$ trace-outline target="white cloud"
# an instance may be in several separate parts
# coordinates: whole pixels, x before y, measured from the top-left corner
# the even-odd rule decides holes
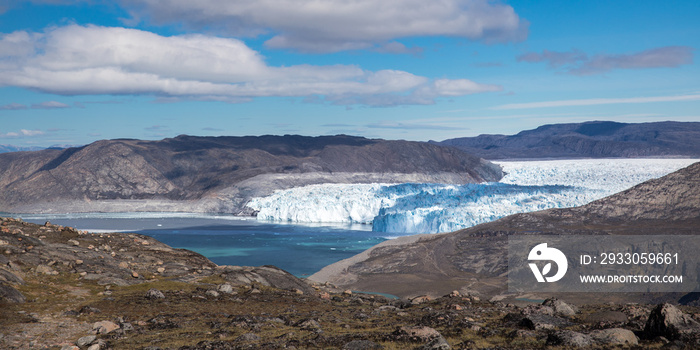
[[[450,126],[430,124],[424,124],[408,122],[403,122],[383,121],[383,122],[368,124],[364,127],[375,129],[385,129],[408,130],[447,130],[464,129],[468,129],[463,127],[457,127],[450,125]]]
[[[547,62],[550,68],[566,67],[566,72],[571,74],[582,75],[600,74],[615,69],[671,68],[693,63],[693,48],[686,46],[666,46],[629,54],[612,55],[608,54],[600,54],[590,57],[581,51],[574,49],[569,52],[560,52],[545,50],[541,53],[531,52],[519,56],[516,60],[534,63],[539,62]]]
[[[20,110],[27,109],[27,106],[22,104],[16,103],[12,103],[1,106],[0,105],[0,110]]]
[[[16,132],[14,132],[0,133],[0,138],[17,138],[22,136],[31,137],[37,136],[44,135],[44,132],[39,130],[35,130],[21,129],[20,131]]]
[[[407,54],[405,53],[413,54],[414,56],[418,56],[423,53],[423,49],[419,47],[410,47],[410,48],[399,42],[393,41],[379,46],[374,49],[374,51],[382,53],[399,54]]]
[[[487,91],[493,92],[502,90],[501,86],[479,84],[466,79],[438,79],[433,82],[432,85],[427,87],[426,94],[431,94],[437,96],[458,96],[472,94]]]
[[[535,62],[547,62],[551,68],[557,68],[566,65],[575,64],[576,62],[588,60],[588,56],[584,53],[576,49],[569,52],[562,52],[550,51],[545,49],[541,54],[533,52],[527,53],[522,55],[517,58],[517,61],[522,61],[534,63]]]
[[[421,36],[451,36],[491,42],[518,41],[526,38],[528,22],[520,19],[511,6],[488,0],[441,0],[437,1],[407,0],[378,1],[374,0],[233,0],[229,1],[211,0],[122,0],[122,4],[137,19],[149,19],[156,24],[183,23],[194,28],[215,28],[233,36],[256,36],[262,34],[272,34],[266,45],[273,48],[287,48],[310,52],[332,52],[379,47],[398,38]]]
[[[70,108],[71,106],[64,103],[59,102],[55,101],[46,101],[48,102],[44,102],[37,104],[32,104],[31,108],[34,109],[59,109]]]
[[[0,85],[23,87],[63,95],[114,94],[144,94],[156,96],[163,102],[187,99],[239,102],[265,96],[321,96],[334,103],[341,101],[364,104],[366,100],[372,105],[416,104],[434,103],[436,98],[494,91],[499,87],[475,83],[465,79],[451,80],[445,79],[435,80],[396,70],[367,71],[353,65],[335,65],[323,66],[303,65],[275,67],[266,64],[260,54],[239,40],[200,35],[163,36],[140,30],[121,28],[70,25],[51,29],[42,34],[17,32],[0,36],[0,48],[20,40],[24,43],[19,51],[0,51]],[[65,108],[70,106],[57,102],[48,102],[32,108]]]
[[[640,52],[631,54],[613,55],[596,55],[581,65],[568,71],[573,74],[584,75],[594,74],[606,72],[613,69],[634,69],[674,67],[693,63],[693,48],[686,46],[669,46],[647,50]]]
[[[507,104],[490,108],[492,109],[501,110],[520,109],[543,108],[557,107],[580,106],[600,105],[611,104],[630,104],[643,103],[662,102],[693,101],[700,100],[700,94],[693,94],[689,95],[664,96],[648,97],[618,98],[579,99],[575,100],[546,101],[540,102],[523,103],[513,104]]]
[[[42,135],[45,133],[39,130],[33,130],[21,129],[20,132],[23,136],[35,136]]]

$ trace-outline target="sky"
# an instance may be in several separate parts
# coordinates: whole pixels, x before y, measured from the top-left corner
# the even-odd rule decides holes
[[[700,121],[700,68],[697,57],[700,46],[700,1],[620,1],[354,0],[125,0],[0,0],[0,144],[23,146],[83,145],[100,139],[131,138],[155,140],[179,135],[224,136],[301,134],[310,136],[344,134],[376,138],[426,141],[487,134],[512,134],[546,124],[606,120],[622,122]]]

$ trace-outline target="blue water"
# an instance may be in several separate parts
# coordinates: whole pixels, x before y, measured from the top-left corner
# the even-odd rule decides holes
[[[54,224],[69,226],[92,232],[132,232],[150,236],[173,247],[189,249],[199,253],[220,265],[258,266],[263,265],[274,265],[300,277],[315,273],[323,267],[359,253],[387,239],[377,232],[371,232],[371,225],[319,226],[263,223],[255,220],[223,216],[209,216],[195,215],[183,217],[170,214],[95,214],[45,215],[7,215],[21,218],[25,221],[42,224],[47,220]]]

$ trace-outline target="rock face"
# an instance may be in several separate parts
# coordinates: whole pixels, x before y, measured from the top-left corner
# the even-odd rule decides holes
[[[631,124],[602,121],[581,123],[545,125],[533,130],[523,131],[515,135],[482,135],[475,137],[456,138],[443,141],[437,144],[452,146],[487,159],[548,158],[617,157],[700,156],[700,122],[664,122]]]
[[[280,289],[291,290],[298,290],[306,294],[314,293],[314,290],[307,284],[285,271],[274,266],[266,265],[267,266],[253,267],[227,266],[217,267],[217,272],[223,278],[228,281],[233,285],[246,285],[255,283]]]
[[[251,197],[267,195],[275,190],[317,183],[409,182],[413,181],[453,183],[496,181],[503,177],[500,167],[456,149],[418,142],[376,140],[347,136],[308,137],[287,135],[252,137],[202,137],[184,136],[158,141],[122,140],[103,140],[83,147],[0,154],[0,211],[12,212],[149,211],[174,211],[251,213],[244,205]]]
[[[507,237],[511,235],[532,234],[575,234],[579,235],[610,234],[658,235],[671,234],[700,234],[700,162],[661,178],[649,181],[622,192],[577,208],[555,209],[509,216],[496,221],[451,233],[409,236],[383,242],[358,255],[326,267],[308,278],[320,282],[330,282],[344,288],[382,292],[407,297],[426,294],[443,295],[455,289],[473,291],[492,297],[505,291],[507,270]]]
[[[9,284],[0,281],[0,303],[4,302],[9,303],[22,303],[26,301],[26,298],[17,290]]]
[[[676,307],[670,304],[659,304],[651,312],[645,326],[644,332],[645,336],[652,338],[658,336],[662,336],[672,340],[681,338],[693,334],[700,334],[700,324],[689,315],[685,314]]]

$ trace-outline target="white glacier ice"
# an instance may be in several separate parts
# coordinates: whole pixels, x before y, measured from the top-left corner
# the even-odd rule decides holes
[[[389,184],[322,184],[320,185],[309,185],[288,190],[276,191],[272,196],[253,198],[247,205],[258,211],[257,216],[259,220],[302,222],[332,222],[371,223],[381,207],[392,206],[395,202],[395,196],[379,196],[378,192]]]
[[[300,222],[372,223],[374,231],[405,234],[447,232],[494,220],[511,214],[545,209],[578,206],[623,190],[650,179],[660,177],[698,161],[697,159],[588,159],[584,160],[519,161],[498,162],[507,174],[499,183],[455,185],[411,183],[407,184],[333,184],[313,185],[278,191],[268,197],[254,198],[248,205],[258,212],[258,220]]]

